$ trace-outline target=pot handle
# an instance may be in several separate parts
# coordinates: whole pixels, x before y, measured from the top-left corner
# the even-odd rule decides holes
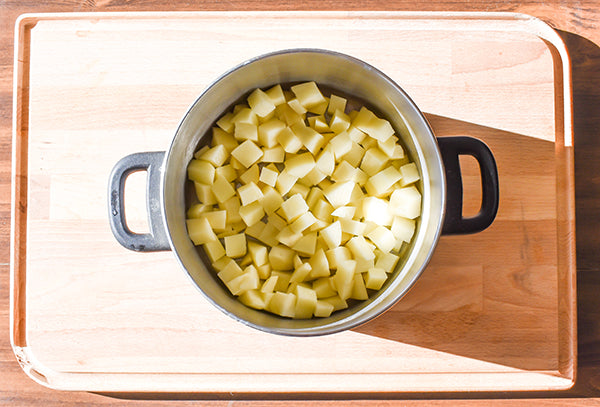
[[[162,172],[162,166],[165,152],[143,152],[129,155],[124,157],[115,164],[110,175],[108,193],[109,221],[113,235],[120,244],[126,248],[135,251],[154,251],[171,250],[163,221],[160,199],[160,183]],[[130,174],[139,171],[147,171],[147,208],[150,233],[137,234],[131,231],[127,225],[124,209],[124,193],[125,181]]]
[[[499,204],[499,187],[497,167],[493,154],[487,145],[476,138],[461,136],[455,137],[445,137],[437,138],[445,168],[447,193],[446,212],[442,230],[442,234],[466,234],[479,232],[487,228],[495,219]],[[482,185],[482,201],[479,213],[473,217],[467,218],[462,217],[463,201],[463,187],[459,159],[459,155],[471,155],[478,161],[480,169]]]

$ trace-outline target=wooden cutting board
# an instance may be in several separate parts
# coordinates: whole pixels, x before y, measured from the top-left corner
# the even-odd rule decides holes
[[[202,12],[194,13],[31,14],[18,19],[16,30],[11,313],[11,341],[22,367],[35,381],[56,389],[131,392],[276,393],[390,393],[424,391],[537,390],[566,389],[574,383],[576,352],[574,205],[571,99],[569,57],[558,35],[543,22],[524,15],[491,13],[305,12]],[[207,302],[181,270],[171,252],[133,253],[117,244],[108,226],[107,181],[112,166],[122,157],[133,152],[167,149],[180,119],[199,94],[222,73],[246,59],[274,50],[295,47],[326,48],[350,54],[379,68],[402,86],[426,114],[437,136],[468,135],[483,139],[492,149],[498,164],[501,199],[497,219],[489,229],[476,235],[442,237],[432,261],[412,291],[389,312],[360,328],[322,338],[288,338],[256,331],[230,319]],[[147,229],[143,174],[136,174],[127,182],[127,218],[134,231]],[[478,170],[472,159],[463,160],[466,214],[475,213],[480,197]]]

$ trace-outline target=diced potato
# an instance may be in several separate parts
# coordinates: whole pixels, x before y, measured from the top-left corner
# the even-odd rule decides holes
[[[420,178],[419,172],[417,168],[415,163],[409,163],[400,167],[400,172],[402,175],[401,185],[406,186],[411,184],[419,180]]]
[[[298,99],[295,98],[288,101],[287,102],[287,103],[297,114],[302,115],[306,114],[307,110],[300,102]]]
[[[296,153],[302,148],[303,144],[296,134],[288,127],[280,131],[277,136],[277,140],[279,143],[287,153]]]
[[[271,214],[280,208],[284,200],[280,194],[271,186],[266,185],[261,189],[263,193],[263,197],[260,199],[260,203],[264,209],[267,214]]]
[[[383,269],[374,267],[368,270],[366,274],[365,280],[365,284],[366,288],[375,290],[379,290],[383,285],[387,278],[387,274]]]
[[[358,168],[363,158],[365,153],[365,149],[361,145],[354,141],[352,141],[351,148],[345,155],[344,153],[343,159],[347,162],[353,167]]]
[[[311,156],[317,153],[320,148],[321,148],[325,141],[324,137],[319,133],[315,130],[311,128],[306,126],[302,123],[296,123],[292,125],[291,124],[290,128],[296,136],[302,143],[311,154]]]
[[[263,309],[266,307],[265,296],[259,290],[251,289],[253,290],[248,290],[244,292],[238,297],[240,302],[241,302],[247,306],[256,309]]]
[[[414,234],[415,228],[415,222],[413,219],[409,219],[397,216],[395,216],[392,225],[391,230],[397,240],[406,242],[410,242]]]
[[[347,205],[350,202],[352,193],[354,189],[356,183],[352,181],[348,181],[344,182],[338,182],[334,183],[327,187],[323,189],[323,193],[331,205],[335,208]]]
[[[330,297],[319,300],[319,301],[330,304],[333,306],[333,310],[336,311],[348,308],[348,306],[347,302],[338,295]]]
[[[327,97],[324,97],[324,101],[307,109],[308,112],[311,113],[318,115],[322,115],[326,112],[328,105],[329,101]]]
[[[253,182],[249,182],[249,183],[238,188],[237,192],[240,198],[242,205],[245,206],[250,204],[263,198],[263,194],[261,189]]]
[[[332,213],[334,210],[333,206],[331,205],[323,199],[318,199],[314,205],[312,209],[312,213],[314,214],[316,218],[324,222],[328,223],[332,221]]]
[[[325,252],[330,269],[334,270],[338,268],[339,264],[344,261],[352,259],[352,253],[347,247],[343,246],[339,246],[333,249],[330,249]]]
[[[204,212],[205,213],[211,211],[213,205],[209,205],[198,203],[197,204],[193,204],[188,210],[186,214],[188,218],[200,218]]]
[[[256,89],[247,97],[248,104],[258,117],[262,118],[266,117],[275,110],[275,105],[270,97],[265,92],[260,89]]]
[[[317,233],[315,232],[304,234],[291,248],[302,255],[306,256],[310,256],[315,254],[317,238]]]
[[[288,222],[292,222],[302,215],[302,214],[308,212],[309,208],[305,201],[300,194],[295,194],[281,204],[281,208]]]
[[[204,217],[201,218],[191,219],[187,219],[186,222],[188,233],[192,242],[196,245],[205,244],[218,239],[211,227],[209,221]]]
[[[231,184],[223,177],[219,175],[215,175],[215,180],[211,189],[211,190],[219,203],[223,203],[235,195],[235,190]]]
[[[247,106],[241,105],[237,105],[240,106],[236,113],[234,109],[234,116],[231,121],[235,124],[242,123],[247,123],[255,125],[258,125],[258,118],[256,114],[252,109]]]
[[[340,263],[334,276],[334,284],[340,298],[344,300],[349,298],[352,292],[354,275],[356,267],[356,262],[353,260],[347,260]]]
[[[290,107],[286,102],[282,104],[277,106],[275,112],[275,117],[285,122],[289,126],[295,123],[304,123],[304,115],[299,114]]]
[[[335,291],[334,287],[332,277],[324,277],[316,279],[312,283],[312,288],[315,292],[317,294],[317,298],[321,299],[322,298],[326,298],[337,295],[336,289]]]
[[[317,219],[315,217],[311,212],[308,211],[303,213],[290,224],[290,228],[296,233],[300,233],[311,226],[315,223]]]
[[[396,244],[396,240],[394,234],[387,228],[383,226],[377,226],[374,230],[368,233],[367,236],[380,250],[384,252],[388,252],[392,250]]]
[[[204,249],[212,263],[213,263],[225,256],[226,252],[221,243],[218,239],[206,243],[203,245]]]
[[[259,181],[259,172],[260,172],[259,168],[257,164],[253,164],[252,166],[247,169],[247,170],[242,172],[242,173],[238,178],[243,184],[247,184],[252,183],[257,184]]]
[[[235,235],[230,236],[226,236],[224,239],[226,254],[227,256],[232,258],[241,257],[245,255],[247,251],[246,241],[246,237],[245,233],[240,233]]]
[[[367,193],[373,196],[383,196],[389,193],[392,186],[402,178],[401,173],[392,166],[389,166],[384,169],[376,174],[370,177],[365,186]]]
[[[228,257],[224,257],[226,264],[217,275],[224,283],[228,283],[230,281],[243,275],[244,271],[234,260]]]
[[[403,188],[397,189],[391,194],[390,201],[390,212],[394,215],[404,217],[410,219],[415,219],[421,214],[421,193],[413,186]]]
[[[266,293],[274,292],[274,290],[276,286],[278,278],[279,277],[275,275],[271,275],[265,280],[260,289],[261,292]],[[259,275],[260,277],[260,272]]]
[[[337,111],[345,112],[347,101],[348,100],[344,98],[334,94],[333,93],[330,97],[329,104],[328,103],[327,114],[332,115]]]
[[[224,178],[229,182],[234,182],[236,179],[238,175],[236,170],[229,164],[228,164],[216,168],[215,175],[218,175]]]
[[[315,163],[316,166],[320,171],[326,175],[331,176],[335,168],[335,156],[331,148],[325,148],[319,155]]]
[[[285,158],[285,150],[279,145],[272,148],[267,148],[263,149],[263,155],[260,162],[267,163],[283,163]]]
[[[244,269],[243,274],[228,281],[225,284],[233,295],[239,295],[244,292],[250,290],[255,290],[259,288],[260,282],[257,271],[252,264]]]
[[[341,225],[339,220],[334,222],[325,228],[320,231],[320,234],[330,249],[333,249],[341,245],[342,235]]]
[[[266,309],[280,316],[294,318],[295,312],[296,296],[292,293],[275,292],[268,305]]]
[[[275,286],[274,291],[287,292],[288,288],[290,284],[290,280],[292,275],[292,271],[285,271],[273,270],[271,274],[271,276],[273,276],[277,277],[277,281]]]
[[[258,129],[257,125],[250,123],[246,123],[240,122],[235,124],[234,133],[234,138],[239,141],[250,140],[254,142],[258,142]]]
[[[191,160],[187,170],[188,178],[194,181],[201,183],[210,185],[213,183],[215,174],[215,168],[212,164],[207,161],[194,159]]]
[[[323,301],[317,300],[316,307],[315,306],[314,316],[317,317],[329,317],[334,310],[334,304]]]
[[[261,220],[265,214],[263,208],[259,202],[255,201],[247,205],[240,207],[240,215],[245,224],[250,227]]]
[[[275,118],[273,118],[263,123],[258,126],[258,140],[261,145],[268,148],[273,148],[278,144],[277,137],[280,131],[281,131],[287,127],[284,122]]]
[[[362,215],[365,221],[374,223],[378,225],[391,226],[393,219],[389,205],[388,201],[386,200],[370,196],[363,199],[361,207],[362,211]]]
[[[346,243],[346,247],[348,247],[352,254],[354,259],[361,258],[366,260],[370,260],[375,258],[374,247],[366,241],[363,236],[354,236]]]
[[[313,279],[323,277],[327,277],[330,275],[329,264],[327,257],[324,250],[322,248],[316,249],[316,241],[315,244],[315,250],[314,254],[310,257],[309,261],[311,268],[310,279]]]
[[[353,286],[351,291],[350,298],[358,300],[368,300],[368,295],[367,290],[361,273],[355,273],[353,277]]]
[[[238,196],[235,195],[230,198],[220,205],[226,212],[226,223],[230,224],[235,223],[242,221],[239,211],[241,206]]]
[[[316,308],[317,304],[317,296],[314,290],[298,285],[295,289],[296,298],[295,313],[295,318],[302,319],[312,318]]]
[[[262,157],[262,151],[254,142],[250,140],[246,140],[232,151],[231,155],[237,159],[244,167],[248,168]]]
[[[367,149],[365,153],[361,162],[360,167],[367,175],[372,176],[381,170],[387,165],[388,161],[388,157],[378,147],[372,147]]]
[[[301,265],[294,270],[290,279],[290,283],[297,282],[303,282],[308,276],[312,269],[312,268],[309,263],[302,263]]]
[[[218,145],[209,149],[200,156],[199,159],[207,161],[216,167],[222,166],[229,157],[229,153],[226,148],[222,145]]]
[[[277,179],[279,173],[276,168],[264,167],[263,167],[260,172],[259,181],[264,183],[272,187],[275,187]],[[261,195],[262,197],[262,192]]]
[[[278,270],[293,270],[293,260],[295,252],[291,249],[281,244],[273,247],[269,252],[269,261],[273,269]]]
[[[346,131],[342,131],[330,140],[329,143],[334,154],[335,160],[339,162],[343,157],[346,154],[352,149],[352,141]]]
[[[326,102],[326,100],[318,88],[315,82],[308,82],[292,86],[291,89],[294,94],[299,101],[305,108],[309,108]]]
[[[228,112],[219,119],[216,123],[216,125],[224,131],[228,133],[232,132],[234,128],[234,124],[232,120],[234,116],[234,112]],[[213,136],[214,138],[214,134],[213,132]]]
[[[212,211],[204,213],[203,216],[208,220],[210,225],[213,230],[221,230],[225,229],[227,212],[224,210],[218,210],[220,211],[214,210],[216,211]]]
[[[347,130],[350,126],[350,121],[351,121],[350,117],[340,110],[336,110],[331,119],[329,128],[335,133],[338,134],[342,132]]]
[[[362,222],[353,220],[348,218],[340,218],[339,221],[342,229],[342,233],[345,233],[351,235],[355,235],[360,236],[364,235],[366,228],[366,224]]]
[[[384,253],[377,250],[376,253],[376,261],[374,265],[375,267],[380,268],[384,270],[388,273],[391,273],[395,268],[399,260],[399,256],[395,254],[391,253]]]
[[[269,97],[274,105],[279,105],[285,103],[286,99],[282,88],[281,85],[276,85],[265,91],[265,92]]]
[[[279,242],[289,247],[291,247],[297,243],[302,237],[302,233],[298,233],[293,231],[289,226],[287,226],[278,232],[276,238]]]
[[[322,116],[312,116],[308,118],[309,126],[322,135],[323,133],[331,131],[325,117],[321,115]]]

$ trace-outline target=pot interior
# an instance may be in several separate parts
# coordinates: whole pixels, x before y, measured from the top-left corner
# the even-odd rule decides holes
[[[346,55],[324,50],[287,50],[259,57],[243,64],[226,73],[212,84],[193,104],[181,122],[165,158],[162,193],[165,222],[172,248],[179,262],[201,291],[213,304],[232,317],[253,327],[277,334],[306,336],[331,333],[351,328],[365,322],[389,308],[410,288],[426,265],[439,238],[445,205],[445,181],[443,167],[438,147],[430,128],[422,114],[404,91],[380,71],[361,61]],[[232,296],[216,276],[203,252],[194,246],[188,236],[185,222],[187,166],[197,148],[210,140],[210,128],[229,108],[256,88],[267,88],[277,84],[287,84],[314,80],[321,89],[328,89],[356,100],[391,122],[406,151],[419,169],[421,176],[418,187],[422,194],[422,211],[411,245],[405,245],[404,252],[394,272],[380,291],[367,300],[359,302],[345,310],[335,312],[329,317],[304,320],[293,320],[248,308]]]

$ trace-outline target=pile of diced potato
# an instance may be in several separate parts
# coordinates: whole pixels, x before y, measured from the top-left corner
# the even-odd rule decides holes
[[[203,247],[218,277],[243,304],[289,318],[327,317],[333,312],[348,307],[350,300],[364,300],[381,288],[397,264],[401,247],[412,239],[415,229],[415,220],[421,214],[421,195],[415,184],[420,178],[416,165],[409,160],[390,123],[364,107],[350,111],[348,100],[335,94],[325,97],[315,82],[306,82],[284,89],[279,84],[266,90],[256,89],[247,98],[247,103],[240,103],[220,118],[212,129],[212,142],[196,152],[187,169],[188,177],[193,183],[198,201],[187,210],[187,231],[194,244]]]

